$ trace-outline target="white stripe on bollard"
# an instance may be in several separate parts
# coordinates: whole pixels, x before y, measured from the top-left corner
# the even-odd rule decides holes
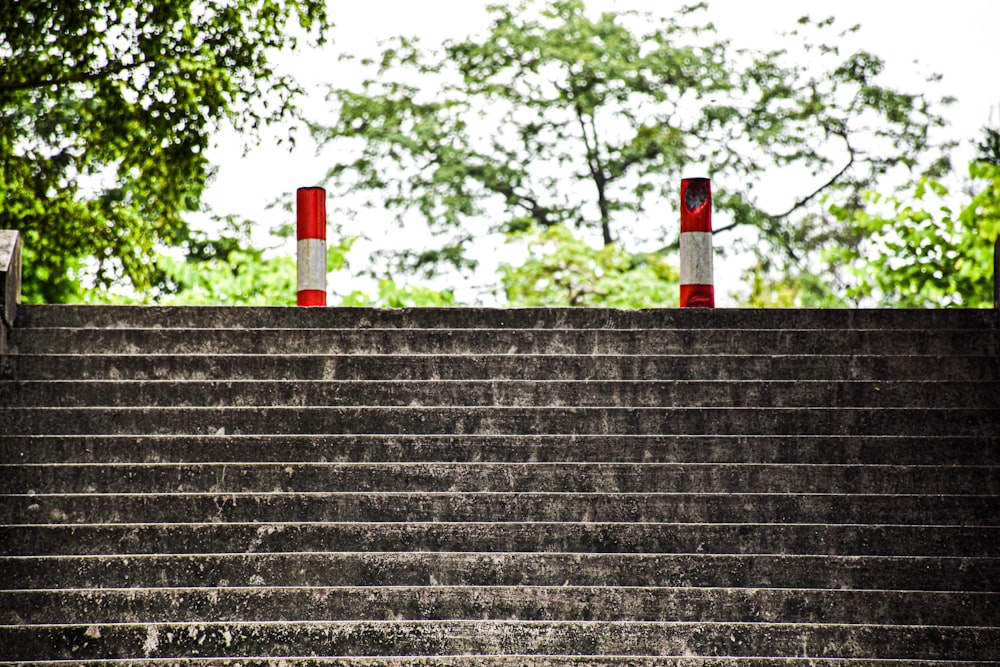
[[[681,284],[690,285],[713,285],[712,236],[711,232],[683,232],[680,237],[680,278]]]
[[[297,286],[299,291],[310,290],[326,291],[326,244],[324,240],[307,238],[298,240],[297,245]]]

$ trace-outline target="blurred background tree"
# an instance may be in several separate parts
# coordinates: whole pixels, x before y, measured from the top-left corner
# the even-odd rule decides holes
[[[854,29],[838,32],[832,19],[816,22],[802,17],[784,46],[762,53],[734,49],[699,18],[705,4],[690,6],[665,19],[629,12],[587,13],[583,0],[552,0],[492,6],[493,20],[486,35],[424,49],[416,38],[397,37],[377,58],[360,61],[371,73],[360,86],[330,88],[336,121],[313,124],[313,135],[339,157],[327,174],[334,200],[367,192],[370,206],[392,209],[401,225],[423,219],[439,245],[384,254],[378,271],[410,276],[465,275],[476,267],[467,250],[483,232],[502,232],[537,249],[537,242],[568,244],[562,258],[575,287],[553,291],[552,263],[559,253],[503,270],[504,294],[514,303],[611,305],[621,290],[609,288],[606,272],[591,272],[588,285],[575,262],[581,255],[572,228],[599,252],[648,257],[640,245],[669,258],[677,246],[677,225],[650,224],[651,211],[675,200],[681,177],[702,166],[714,180],[715,209],[726,221],[715,233],[747,230],[748,245],[758,258],[758,279],[764,283],[795,282],[795,305],[842,305],[849,274],[827,260],[833,250],[853,251],[863,241],[861,230],[828,210],[852,212],[864,207],[863,194],[889,173],[908,181],[946,173],[950,144],[935,145],[931,132],[944,123],[937,109],[950,100],[931,101],[921,92],[903,92],[880,84],[884,62],[869,52],[841,54],[835,42]],[[809,174],[802,192],[788,192],[788,207],[773,211],[761,204],[755,190],[764,173]],[[668,274],[658,273],[660,284],[633,279],[622,269],[616,273],[634,289],[651,290],[625,302],[674,305],[676,296],[657,302],[651,294],[671,294]],[[545,292],[529,296],[530,285],[544,285]],[[809,68],[800,54],[812,54]],[[648,270],[647,260],[632,262]]]

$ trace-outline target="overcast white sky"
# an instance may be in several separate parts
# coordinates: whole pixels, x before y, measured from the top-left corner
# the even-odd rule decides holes
[[[984,124],[1000,122],[1000,0],[952,0],[946,3],[902,2],[882,0],[709,0],[709,16],[721,35],[731,38],[734,46],[767,47],[779,32],[794,29],[797,18],[808,13],[814,20],[834,16],[842,28],[861,23],[861,29],[843,49],[866,49],[887,60],[886,81],[906,90],[921,90],[925,74],[936,71],[945,77],[933,93],[958,97],[958,102],[946,111],[954,138],[965,139],[965,147],[956,157],[955,164],[963,164],[971,155],[971,142]],[[375,53],[379,41],[395,35],[418,35],[426,45],[484,30],[489,21],[484,0],[372,0],[346,1],[330,0],[331,13],[336,26],[331,35],[333,43],[322,51],[306,51],[287,59],[288,67],[312,94],[304,105],[310,118],[322,121],[324,83],[334,83],[337,53]],[[293,154],[274,140],[286,130],[266,131],[263,143],[244,156],[241,137],[225,131],[208,157],[218,168],[217,178],[206,194],[206,201],[217,213],[240,215],[259,222],[264,230],[289,217],[281,211],[266,209],[268,204],[301,186],[316,184],[328,166],[302,131],[299,146]],[[668,16],[684,3],[667,0],[589,0],[587,5],[595,10],[639,10]],[[723,296],[737,288],[738,275],[717,270],[716,292]]]

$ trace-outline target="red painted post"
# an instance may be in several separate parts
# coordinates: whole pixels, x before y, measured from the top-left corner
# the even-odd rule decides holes
[[[297,223],[297,306],[326,306],[326,194],[324,189],[319,187],[304,187],[297,190],[296,207]]]
[[[688,178],[681,181],[680,290],[680,307],[714,308],[713,260],[712,247],[712,225],[711,218],[712,208],[711,183],[708,178]]]

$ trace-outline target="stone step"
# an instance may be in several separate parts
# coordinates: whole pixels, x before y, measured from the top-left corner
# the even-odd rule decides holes
[[[432,492],[715,493],[800,493],[853,494],[1000,494],[1000,466],[820,465],[816,464],[562,463],[196,463],[0,464],[0,494],[84,493],[270,492],[386,492],[395,491]]]
[[[246,435],[229,437],[172,435],[152,436],[64,435],[0,436],[0,461],[8,463],[157,463],[270,462],[288,464],[299,462],[527,462],[774,463],[852,465],[905,465],[994,466],[1000,464],[1000,445],[994,437],[955,436],[841,435],[828,436],[664,435],[362,435]]]
[[[937,526],[866,523],[862,524],[646,523],[430,522],[384,523],[301,523],[252,521],[243,523],[109,524],[62,524],[0,525],[0,555],[21,556],[110,554],[291,553],[326,551],[419,551],[679,554],[780,554],[864,556],[1000,557],[1000,526]]]
[[[716,407],[931,407],[1000,408],[1000,382],[880,381],[559,381],[482,380],[478,381],[304,381],[300,380],[182,381],[63,380],[59,381],[0,381],[0,404],[10,406],[95,407],[101,406],[206,407],[245,406],[455,406]]]
[[[278,659],[263,657],[184,657],[184,664],[241,667],[273,667],[277,664],[283,667],[915,667],[969,667],[973,665],[994,665],[998,663],[939,660],[914,660],[847,658],[744,657],[734,658],[652,656],[508,655],[454,655],[450,656],[284,657]],[[139,658],[126,661],[132,667],[160,667],[170,659]],[[0,661],[0,665],[30,665],[34,667],[65,667],[64,661],[29,661],[14,663]],[[109,667],[120,665],[120,660],[89,660],[79,664],[97,667]]]
[[[920,591],[872,591],[669,587],[548,586],[478,587],[458,586],[374,587],[254,587],[246,588],[163,588],[25,590],[0,590],[0,625],[83,624],[191,622],[210,620],[214,622],[333,621],[378,621],[386,618],[428,620],[631,621],[778,623],[836,623],[923,626],[991,626],[1000,622],[1000,593]]]
[[[25,304],[18,308],[18,328],[63,327],[99,327],[122,328],[149,327],[200,328],[473,328],[685,328],[698,329],[721,328],[795,329],[880,328],[904,329],[919,328],[955,328],[988,329],[993,326],[993,312],[988,309],[674,309],[628,310],[594,308],[534,308],[512,309],[470,308],[421,308],[399,309],[258,307],[72,306]]]
[[[650,329],[646,330],[574,329],[517,330],[499,329],[148,329],[57,328],[13,329],[10,334],[9,350],[16,354],[73,353],[178,354],[379,354],[391,349],[396,354],[573,354],[577,355],[764,354],[822,354],[989,355],[997,349],[998,334],[991,330],[864,329],[846,330],[733,329]]]
[[[603,586],[613,582],[616,586],[637,587],[794,588],[860,590],[990,591],[1000,575],[1000,558],[961,557],[681,554],[652,554],[397,552],[305,552],[297,553],[227,554],[144,554],[81,556],[0,556],[0,580],[9,589],[105,588],[174,586],[183,588],[268,586],[273,587],[411,586]]]
[[[148,407],[52,408],[43,407],[5,408],[4,415],[7,435],[150,435],[339,434],[472,434],[495,435],[569,434],[836,435],[973,436],[994,437],[998,430],[1000,411],[987,408],[625,408],[482,407],[269,407],[182,408]]]
[[[410,492],[388,493],[208,493],[66,494],[0,494],[0,522],[5,524],[154,522],[158,523],[205,522],[437,522],[618,522],[856,524],[860,523],[926,525],[1000,526],[1000,497],[987,495],[893,495],[682,493],[426,493]]]
[[[1000,659],[1000,628],[971,627],[834,624],[650,622],[621,623],[593,621],[480,621],[424,621],[165,623],[0,626],[0,645],[5,646],[8,660],[25,661],[42,656],[77,661],[115,655],[121,658],[175,658],[223,656],[278,657],[284,656],[483,655],[551,656],[560,654],[662,656],[788,656],[882,658],[918,660],[974,660],[979,664]]]
[[[544,380],[548,379],[624,381],[637,380],[863,380],[996,382],[999,376],[996,356],[838,355],[815,354],[761,355],[718,354],[706,355],[558,355],[554,354],[490,355],[405,355],[385,354],[365,355],[281,354],[259,355],[237,354],[214,355],[152,354],[26,354],[5,356],[0,363],[0,377],[23,380],[160,380],[239,380],[262,379],[303,381],[384,379],[389,380]]]

